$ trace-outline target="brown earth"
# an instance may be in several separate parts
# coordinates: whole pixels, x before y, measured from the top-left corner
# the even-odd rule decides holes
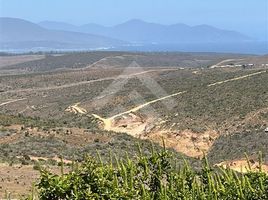
[[[40,176],[40,175],[39,171],[33,169],[34,165],[16,165],[10,166],[7,164],[0,164],[0,199],[5,199],[7,194],[9,194],[10,199],[15,199],[23,197],[27,197],[27,195],[31,194],[33,189],[33,185],[37,180]],[[49,169],[52,173],[61,174],[61,171],[60,167],[56,166],[49,166]],[[64,167],[64,173],[67,173],[70,169],[66,167]]]
[[[84,146],[97,139],[103,142],[107,142],[111,139],[103,135],[93,134],[85,129],[72,127],[74,128],[67,128],[63,127],[53,128],[50,129],[45,131],[36,127],[30,128],[32,127],[24,127],[23,125],[15,124],[17,125],[13,125],[4,127],[7,131],[8,130],[15,133],[10,134],[9,136],[1,137],[0,138],[0,144],[11,143],[18,141],[21,138],[25,137],[25,133],[26,134],[30,136],[39,136],[48,137],[53,136],[56,138],[63,140],[69,144],[75,146]]]
[[[195,131],[190,128],[180,128],[179,120],[170,122],[165,128],[165,119],[153,115],[147,116],[143,115],[142,111],[173,98],[178,101],[188,95],[192,95],[191,90],[200,85],[205,85],[202,89],[216,92],[225,85],[247,81],[256,77],[265,77],[265,70],[260,72],[234,69],[195,69],[153,68],[148,68],[144,71],[140,71],[133,67],[124,75],[125,69],[116,65],[117,60],[127,60],[127,56],[103,58],[84,69],[72,69],[60,72],[56,71],[22,76],[0,76],[0,109],[1,113],[17,115],[19,113],[27,116],[54,119],[68,119],[67,124],[82,117],[86,118],[86,128],[94,116],[98,121],[101,129],[117,132],[123,132],[138,138],[147,139],[162,145],[163,138],[168,146],[188,156],[200,158],[209,151],[217,137],[227,128],[231,131],[237,131],[236,127],[223,127],[221,133],[212,126],[203,131]],[[10,130],[16,130],[8,136],[0,138],[0,144],[11,143],[18,141],[27,135],[48,137],[52,136],[74,146],[84,146],[96,140],[107,143],[112,139],[104,135],[92,133],[84,128],[74,128],[81,125],[72,128],[60,127],[44,130],[34,127],[26,127],[22,124],[13,124],[8,127],[0,127]],[[38,176],[38,172],[33,170],[31,166],[12,166],[2,165],[0,169],[0,177],[5,177],[1,187],[9,186],[14,191],[23,194],[30,187],[30,183]],[[149,73],[168,94],[157,97],[150,95],[147,90],[143,90],[144,84],[137,84],[138,77]],[[112,92],[102,95],[102,91],[113,82],[130,78],[130,84],[123,88],[121,93],[114,97]],[[259,119],[259,113],[265,110],[253,108],[239,124],[266,124],[265,120]],[[134,89],[139,91],[146,100],[143,104],[128,104],[126,96]],[[108,109],[99,109],[98,103],[105,99],[109,99]],[[127,102],[120,111],[114,109],[116,113],[109,112],[115,105]],[[234,119],[238,116],[232,116],[226,121],[228,126],[232,126]],[[32,160],[49,159],[43,157],[28,155]],[[20,177],[23,184],[17,182],[12,177]],[[226,161],[237,163],[232,165],[237,166],[241,161]],[[174,112],[177,113],[181,111],[179,107]],[[111,62],[115,62],[115,66],[110,66]],[[59,161],[59,157],[54,157],[55,161]],[[172,113],[172,118],[177,117]],[[167,117],[170,113],[164,113]],[[101,69],[104,64],[105,70]],[[238,89],[234,87],[231,91]],[[262,95],[265,97],[265,90]],[[112,59],[116,58],[116,62]]]
[[[177,131],[173,132],[167,131],[161,131],[149,134],[143,138],[149,139],[161,145],[163,139],[164,140],[167,147],[175,149],[175,150],[184,154],[190,157],[201,158],[205,155],[206,155],[212,145],[219,135],[216,131],[211,130],[203,133],[196,133],[190,130],[185,130],[181,131]]]
[[[43,55],[19,55],[17,56],[0,56],[0,68],[3,67],[16,64],[22,63],[34,60],[37,60],[45,58],[45,56]]]
[[[258,161],[251,159],[249,161],[245,160],[238,160],[226,161],[219,163],[214,166],[217,166],[222,167],[226,169],[227,168],[229,168],[233,170],[238,172],[245,173],[249,171],[249,170],[254,171],[260,171],[260,168],[263,172],[268,173],[268,165],[262,164],[261,166]]]
[[[214,142],[220,134],[214,130],[209,130],[202,133],[195,133],[190,130],[174,131],[166,130],[162,129],[155,131],[148,131],[147,128],[154,123],[154,119],[145,119],[139,116],[137,112],[145,107],[155,103],[159,101],[163,101],[169,98],[186,93],[188,91],[182,91],[184,92],[179,92],[147,102],[124,112],[120,113],[108,118],[103,118],[95,114],[93,114],[94,117],[102,122],[102,126],[104,130],[118,132],[124,132],[135,137],[146,139],[149,139],[161,145],[163,138],[166,142],[166,146],[174,149],[179,152],[183,153],[188,156],[200,158],[207,153]],[[240,76],[234,78],[216,82],[207,85],[207,87],[211,87],[234,81],[236,81],[250,77],[259,75],[263,73],[267,73],[267,71],[262,71],[258,72],[252,73],[246,75]],[[79,112],[82,114],[84,112]]]

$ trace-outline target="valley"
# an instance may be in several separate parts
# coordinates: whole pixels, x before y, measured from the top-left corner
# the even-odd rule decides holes
[[[30,169],[37,165],[38,160],[44,165],[53,166],[57,165],[61,158],[66,161],[81,161],[86,153],[96,157],[97,153],[101,155],[104,160],[109,160],[109,154],[111,150],[123,158],[126,151],[132,158],[138,153],[137,144],[139,143],[148,153],[152,142],[158,150],[163,148],[163,139],[169,151],[176,155],[179,163],[183,162],[181,156],[198,168],[200,164],[200,160],[206,155],[212,164],[225,166],[233,162],[232,166],[244,167],[245,161],[245,152],[255,163],[259,151],[263,152],[263,169],[268,167],[268,134],[264,131],[268,126],[268,79],[267,56],[238,55],[232,54],[192,53],[82,52],[84,53],[66,53],[46,55],[37,55],[25,58],[18,62],[7,62],[8,58],[0,58],[0,160],[4,164],[0,166],[0,172],[6,171],[9,166],[12,173],[16,173],[15,166],[22,170],[27,170],[27,174],[31,174]],[[18,183],[19,187],[11,187],[14,194],[23,194],[22,185]],[[6,178],[0,183],[0,187],[7,191],[5,184],[11,182]],[[12,55],[19,60],[21,56]],[[12,180],[12,184],[17,184]]]

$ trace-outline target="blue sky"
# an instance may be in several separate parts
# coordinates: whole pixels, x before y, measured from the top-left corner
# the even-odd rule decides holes
[[[60,21],[76,24],[78,25],[92,22],[104,25],[113,25],[124,22],[130,19],[141,19],[149,22],[153,22],[165,24],[182,23],[191,25],[206,24],[212,25],[220,28],[236,30],[254,37],[263,39],[268,38],[268,0],[190,0],[0,0],[0,16],[22,18],[33,22],[37,22],[45,20]]]

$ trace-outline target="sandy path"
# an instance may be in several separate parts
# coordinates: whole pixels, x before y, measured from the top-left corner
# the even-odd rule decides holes
[[[227,59],[225,60],[224,60],[210,67],[211,68],[215,68],[219,67],[223,64],[227,62],[238,61],[245,60],[243,59]]]
[[[136,55],[122,54],[123,55],[117,54],[119,55],[114,55],[105,57],[91,64],[84,68],[81,69],[87,69],[92,67],[96,67],[94,66],[96,65],[103,62],[104,61],[106,61],[113,58],[117,59],[119,58],[123,60],[126,58],[124,57],[130,57],[135,56],[142,57],[142,55]]]
[[[100,63],[107,60],[111,58],[118,57],[116,56],[109,56],[105,57],[91,64],[84,68],[81,69],[87,69],[93,67],[99,63]]]
[[[261,72],[257,72],[250,74],[246,75],[237,77],[230,79],[229,79],[222,81],[216,82],[208,85],[208,87],[209,87],[225,83],[229,82],[234,81],[240,80],[245,78],[258,75],[264,73],[268,72],[266,71],[259,71]]]
[[[108,80],[112,80],[115,78],[109,77],[108,78],[104,78],[93,80],[88,81],[84,81],[73,83],[63,85],[59,86],[44,87],[36,88],[21,89],[5,91],[6,92],[2,92],[2,94],[6,94],[22,92],[28,92],[41,91],[52,90],[61,89],[77,86],[87,84],[103,81]]]
[[[43,91],[61,89],[68,88],[82,85],[89,84],[93,83],[98,82],[109,80],[114,80],[124,78],[130,78],[134,76],[142,75],[148,73],[154,72],[169,71],[175,71],[178,69],[158,69],[154,70],[149,70],[136,73],[127,75],[122,75],[111,77],[102,78],[94,80],[84,81],[73,83],[63,85],[59,86],[44,87],[36,88],[21,89],[5,91],[0,94],[6,94],[22,92],[28,92]]]
[[[96,114],[92,114],[94,117],[100,120],[104,123],[104,129],[107,130],[111,130],[112,123],[115,118],[120,116],[134,112],[136,112],[141,109],[149,105],[157,102],[160,101],[164,100],[171,97],[176,96],[187,92],[185,91],[180,92],[176,93],[166,96],[150,101],[138,106],[124,112],[120,113],[108,118],[103,118]],[[72,112],[76,114],[78,113],[83,114],[87,114],[87,110],[81,107],[79,107],[80,102],[77,103],[68,107],[65,111],[70,112]]]
[[[2,106],[12,103],[23,100],[25,100],[25,98],[21,98],[23,99],[17,99],[8,101],[0,104],[0,106]]]
[[[96,114],[91,114],[97,119],[98,119],[103,122],[104,126],[104,130],[110,131],[112,127],[112,119],[114,118],[103,118]]]
[[[94,117],[100,120],[104,123],[104,129],[107,130],[112,130],[112,123],[115,118],[123,115],[138,111],[139,110],[149,105],[166,99],[169,98],[182,94],[187,93],[187,91],[184,91],[176,93],[170,95],[153,100],[138,106],[124,112],[120,113],[108,118],[103,118],[96,114],[92,114]],[[258,75],[264,73],[268,72],[266,71],[259,71],[261,72],[257,72],[246,75],[233,78],[222,81],[217,82],[207,85],[209,87],[213,86],[218,85],[229,82],[234,81],[240,80],[245,78]]]
[[[81,114],[86,114],[87,112],[84,108],[80,107],[79,106],[80,102],[77,103],[68,107],[65,111],[70,112],[72,112],[76,114],[80,113]]]
[[[136,112],[141,109],[149,105],[157,102],[160,101],[164,100],[171,97],[186,93],[188,91],[184,91],[176,93],[170,95],[153,100],[140,105],[124,112],[120,113],[108,118],[103,118],[95,114],[92,114],[94,117],[100,120],[104,123],[104,129],[107,130],[111,130],[112,123],[115,118],[123,115],[131,113]]]
[[[176,93],[166,96],[150,101],[138,106],[133,108],[129,110],[118,114],[111,117],[109,118],[112,119],[113,119],[122,115],[127,114],[138,111],[139,110],[149,105],[157,102],[160,101],[164,100],[168,98],[182,94],[187,92],[188,91],[184,91]]]

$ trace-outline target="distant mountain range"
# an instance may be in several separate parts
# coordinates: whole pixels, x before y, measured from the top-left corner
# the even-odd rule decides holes
[[[186,43],[197,43],[218,42],[222,43],[227,42],[241,42],[253,40],[247,36],[237,32],[233,31],[222,30],[208,25],[190,26],[184,24],[164,25],[153,23],[148,23],[141,20],[134,19],[121,24],[110,27],[101,26],[101,25],[91,23],[80,26],[75,26],[70,24],[48,21],[40,22],[39,25],[47,29],[64,30],[72,31],[95,34],[118,39],[126,41],[131,43],[146,44],[163,44]]]
[[[268,48],[267,43],[260,43],[252,38],[236,31],[223,30],[207,25],[190,26],[183,24],[163,25],[154,23],[150,23],[135,19],[115,26],[107,27],[91,23],[79,26],[66,23],[50,21],[44,21],[37,24],[22,19],[10,18],[0,18],[0,50],[4,51],[21,50],[89,50],[104,49],[125,50],[164,51],[208,51],[248,53],[256,53],[261,53],[268,52]]]
[[[110,48],[116,46],[120,46],[128,43],[118,40],[109,38],[102,36],[86,33],[82,33],[60,30],[50,30],[28,21],[20,19],[10,18],[0,18],[0,49],[24,49],[39,48],[40,50],[49,48],[54,49],[93,49]]]

